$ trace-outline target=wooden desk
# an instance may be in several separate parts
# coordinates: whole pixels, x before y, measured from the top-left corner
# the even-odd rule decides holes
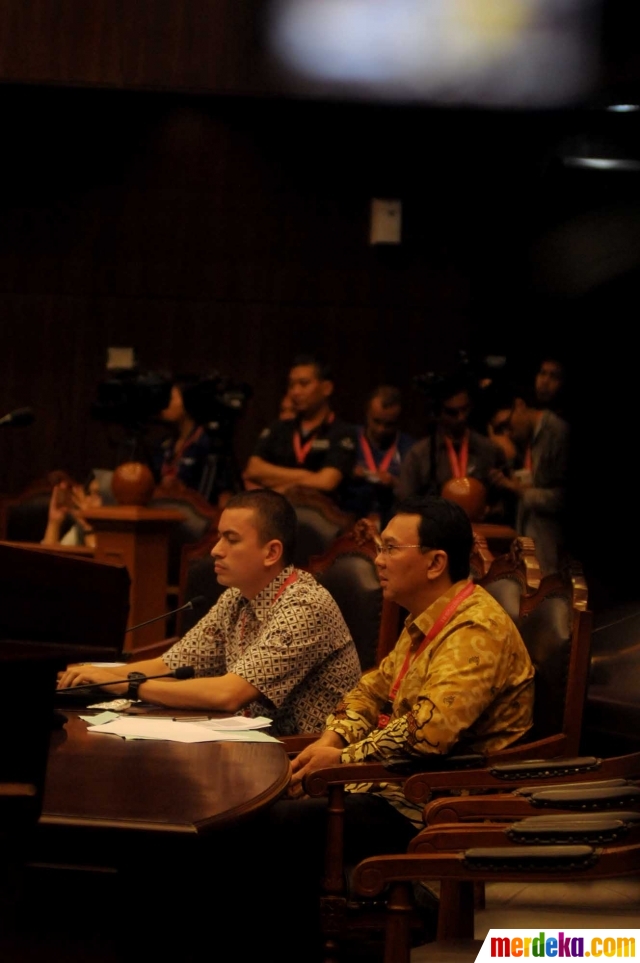
[[[74,829],[83,837],[85,830],[106,830],[112,845],[116,837],[130,836],[126,831],[163,833],[168,836],[195,837],[216,831],[267,806],[278,798],[287,786],[290,774],[290,764],[283,745],[258,743],[203,743],[189,745],[169,742],[127,741],[115,737],[88,733],[86,723],[79,719],[77,711],[64,710],[70,719],[64,729],[53,734],[40,825],[46,836],[56,830]],[[132,845],[129,837],[124,845]]]

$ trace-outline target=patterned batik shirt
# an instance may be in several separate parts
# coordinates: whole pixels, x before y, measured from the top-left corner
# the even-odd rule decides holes
[[[290,565],[252,600],[245,599],[237,588],[228,589],[205,617],[162,657],[170,669],[193,664],[197,678],[234,673],[258,689],[262,697],[246,707],[245,713],[252,716],[263,715],[273,719],[272,732],[277,735],[321,732],[328,715],[360,678],[360,665],[355,647],[339,609],[332,597],[309,573],[297,570],[297,580],[283,587],[296,570]]]
[[[444,609],[466,583],[459,581],[414,620],[409,617],[397,644],[377,669],[367,672],[327,721],[327,727],[337,732],[347,743],[341,757],[342,762],[373,761],[387,763],[404,761],[428,754],[447,754],[455,746],[462,751],[497,752],[517,741],[532,725],[534,686],[534,670],[527,650],[514,623],[496,601],[479,585],[459,606],[450,620],[410,665],[390,708],[385,705],[392,687],[404,663],[408,651],[415,652]],[[421,828],[421,808],[408,802],[400,790],[363,784],[349,787],[353,791],[380,791],[417,826]],[[379,713],[388,712],[389,722],[378,729]]]

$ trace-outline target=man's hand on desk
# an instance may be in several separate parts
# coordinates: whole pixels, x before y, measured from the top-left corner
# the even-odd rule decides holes
[[[121,673],[117,673],[107,669],[90,665],[71,665],[58,676],[57,688],[68,688],[86,684],[100,685],[122,678]],[[116,695],[123,695],[128,690],[128,681],[124,679],[120,685],[109,685],[109,691]]]
[[[306,748],[292,761],[292,775],[289,796],[297,796],[301,788],[301,783],[306,775],[319,769],[333,767],[341,764],[341,754],[345,744],[341,737],[331,730],[327,730],[317,741]]]

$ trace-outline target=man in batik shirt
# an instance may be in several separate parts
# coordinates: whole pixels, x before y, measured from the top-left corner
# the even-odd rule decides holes
[[[238,494],[228,502],[219,522],[219,539],[211,551],[218,581],[229,588],[208,614],[160,658],[113,668],[82,665],[69,667],[60,679],[59,687],[112,683],[107,691],[133,699],[144,699],[163,706],[236,712],[242,708],[247,715],[271,717],[274,735],[321,732],[327,715],[361,676],[357,653],[347,627],[333,598],[309,573],[295,569],[291,563],[295,545],[296,517],[293,508],[282,495],[264,489]],[[168,673],[182,666],[193,666],[195,678],[183,680],[147,678]]]

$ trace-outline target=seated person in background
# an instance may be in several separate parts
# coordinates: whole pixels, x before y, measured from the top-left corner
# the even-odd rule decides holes
[[[399,388],[383,385],[376,388],[369,397],[366,408],[365,425],[357,428],[358,441],[357,462],[342,499],[342,506],[345,510],[356,513],[359,518],[374,514],[378,516],[383,527],[389,519],[403,459],[414,443],[412,438],[399,430],[402,402]]]
[[[186,707],[235,712],[243,708],[251,715],[266,715],[272,719],[274,735],[321,731],[326,716],[361,675],[357,653],[341,614],[331,595],[308,573],[294,569],[291,562],[295,545],[296,515],[284,496],[271,491],[256,490],[231,497],[219,520],[219,540],[212,550],[217,579],[229,589],[203,619],[162,657],[116,668],[104,669],[87,665],[71,666],[60,676],[59,687],[103,683],[122,677],[122,685],[108,686],[108,692],[178,708]],[[169,679],[144,681],[144,675],[153,675],[191,664],[197,670],[195,679],[179,681]],[[132,668],[142,679],[127,681]]]
[[[302,355],[295,358],[290,372],[288,393],[297,412],[294,420],[276,421],[263,431],[244,472],[244,478],[248,482],[281,491],[293,486],[300,485],[328,492],[336,491],[344,479],[350,476],[356,458],[356,443],[355,430],[335,416],[330,406],[330,398],[334,389],[331,373],[327,366],[311,356]]]
[[[200,381],[198,376],[185,376],[178,377],[172,386],[169,404],[160,414],[161,420],[174,428],[174,434],[163,442],[155,468],[155,473],[161,484],[168,484],[177,479],[189,488],[197,491],[209,500],[212,493],[212,479],[213,446],[211,437],[203,425],[207,420],[206,413],[200,411],[201,406],[197,387]]]
[[[501,470],[492,471],[491,479],[494,485],[512,494],[517,500],[516,527],[519,533],[532,538],[535,543],[537,556],[543,575],[558,571],[558,558],[563,538],[562,525],[568,467],[569,425],[550,410],[542,410],[522,392],[515,392],[512,398],[512,405],[497,412],[497,418],[509,418],[510,433],[518,451],[517,466],[510,477]]]
[[[101,507],[103,503],[98,480],[92,473],[85,485],[72,485],[64,480],[54,486],[50,499],[47,525],[41,545],[67,545],[71,546],[86,545],[91,548],[95,547],[95,536],[89,522],[84,519],[83,512],[95,508]],[[63,526],[71,519],[71,527],[62,535]]]
[[[444,484],[452,478],[472,477],[481,482],[486,488],[490,487],[492,469],[499,468],[504,464],[504,455],[489,439],[468,427],[468,420],[472,405],[471,391],[466,374],[452,376],[444,380],[437,390],[436,409],[437,420],[430,435],[415,444],[405,457],[396,491],[399,499],[422,494],[439,495]]]

